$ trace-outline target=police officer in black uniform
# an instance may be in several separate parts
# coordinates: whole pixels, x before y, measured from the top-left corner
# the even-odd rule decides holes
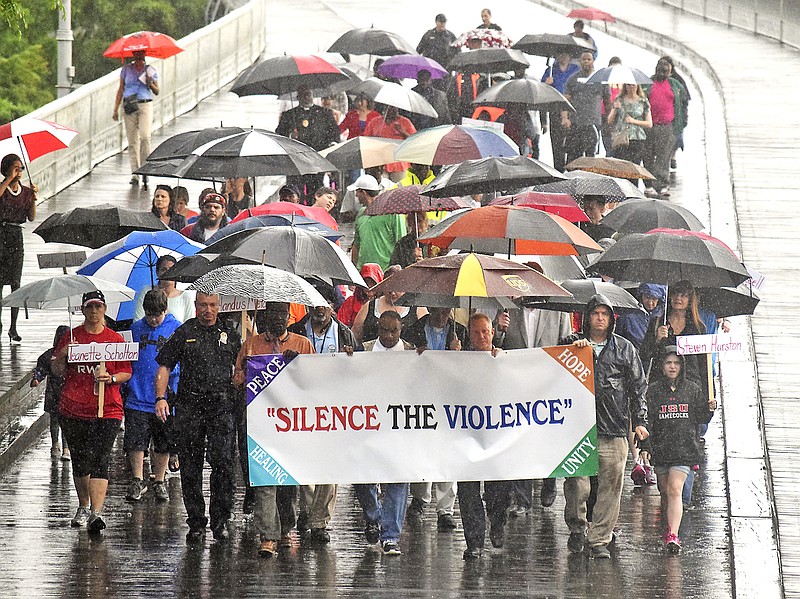
[[[225,541],[229,535],[226,526],[232,512],[235,487],[234,469],[236,436],[234,422],[235,395],[231,384],[236,357],[241,347],[241,336],[231,325],[218,319],[219,297],[198,292],[195,303],[197,316],[177,328],[155,358],[160,366],[156,375],[155,387],[157,398],[156,415],[164,422],[171,408],[165,398],[169,374],[176,365],[180,364],[181,372],[175,408],[175,430],[181,467],[181,482],[189,529],[186,542],[195,543],[202,541],[207,523],[202,485],[202,474],[206,450],[211,468],[210,487],[210,520],[213,536],[218,541]]]

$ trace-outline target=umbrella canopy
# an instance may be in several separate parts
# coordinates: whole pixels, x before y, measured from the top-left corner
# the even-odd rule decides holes
[[[491,105],[498,106],[521,105],[530,108],[537,108],[543,110],[575,110],[570,102],[557,90],[553,86],[527,78],[501,82],[490,87],[477,96],[472,104],[479,105]]]
[[[445,170],[423,189],[423,193],[435,197],[460,196],[479,193],[514,190],[539,183],[545,183],[560,180],[565,178],[559,171],[537,160],[522,156],[512,157],[492,157],[475,160],[468,160]]]
[[[555,57],[560,54],[565,52],[574,58],[578,58],[583,51],[595,51],[596,49],[593,45],[585,40],[568,35],[543,33],[545,34],[540,34],[526,35],[513,45],[512,49],[519,50],[527,54],[548,57]]]
[[[144,51],[147,57],[165,59],[184,51],[171,36],[162,33],[146,31],[141,31],[125,35],[113,42],[106,50],[103,55],[104,57],[122,59],[132,57],[134,52]]]
[[[260,95],[279,95],[297,90],[301,86],[312,88],[321,88],[344,81],[350,81],[350,78],[339,69],[321,57],[310,55],[301,55],[297,56],[283,55],[262,61],[251,66],[239,75],[230,90],[239,96]]]
[[[385,60],[378,68],[380,74],[386,77],[418,79],[419,70],[426,70],[430,72],[432,79],[442,79],[449,73],[446,69],[436,61],[430,58],[416,54],[410,54],[393,56]]]
[[[377,294],[391,292],[405,292],[429,294],[445,294],[458,297],[516,297],[521,296],[532,297],[569,296],[569,293],[548,278],[534,270],[511,261],[473,253],[462,254],[425,259],[387,278],[371,290]]]
[[[443,294],[423,293],[405,293],[393,302],[399,306],[436,308],[434,307],[448,308],[475,309],[480,311],[499,310],[513,310],[520,308],[509,297],[478,297],[470,296],[466,297]]]
[[[759,296],[755,292],[746,282],[735,288],[722,287],[716,288],[698,287],[696,291],[699,297],[699,306],[715,314],[718,318],[742,315],[752,315],[760,300]]]
[[[455,56],[447,66],[448,69],[465,73],[492,73],[509,71],[530,66],[529,62],[521,51],[503,48],[482,48],[467,52],[463,52]]]
[[[275,214],[250,217],[230,223],[219,230],[207,240],[207,246],[239,231],[277,226],[293,226],[306,231],[320,235],[333,242],[341,239],[343,235],[313,219],[300,215]]]
[[[664,232],[626,235],[604,253],[589,270],[621,280],[639,281],[666,284],[687,280],[696,286],[735,287],[750,277],[748,272],[724,244],[690,235],[679,235]]]
[[[586,273],[577,256],[549,255],[513,255],[509,258],[515,262],[528,266],[532,263],[538,264],[542,269],[547,277],[557,282],[572,279],[581,279],[586,278]],[[494,253],[494,257],[508,259],[508,252]]]
[[[235,264],[260,264],[260,261],[257,262],[238,257],[228,255],[202,254],[198,253],[190,256],[186,256],[182,258],[165,272],[159,279],[185,283],[192,283],[204,275],[222,266],[227,266]]]
[[[335,171],[336,167],[322,157],[312,148],[301,142],[264,130],[254,129],[210,141],[194,149],[171,173],[161,175],[181,178],[198,179],[240,178],[273,175],[300,175],[331,171]],[[141,174],[147,172],[149,162],[136,173]],[[157,161],[159,167],[165,161]]]
[[[716,244],[725,249],[738,259],[736,252],[721,240],[709,234],[698,231],[692,231],[684,229],[656,228],[646,232],[649,234],[663,233],[679,237],[695,237]]]
[[[234,223],[255,216],[278,215],[289,215],[294,214],[301,215],[319,222],[329,227],[334,230],[338,230],[338,225],[331,215],[323,209],[318,207],[309,207],[289,202],[279,202],[267,203],[243,210],[230,222]]]
[[[614,66],[603,68],[598,70],[589,77],[586,81],[587,84],[638,84],[643,85],[652,84],[652,80],[641,70],[623,65],[614,65]]]
[[[641,166],[625,160],[607,157],[599,157],[581,157],[574,160],[566,165],[565,169],[569,171],[580,170],[616,177],[628,179],[656,179],[648,170]]]
[[[330,47],[327,51],[343,54],[389,56],[404,54],[416,54],[415,49],[404,39],[395,33],[373,28],[357,28],[349,31],[340,36]]]
[[[573,9],[567,16],[569,18],[584,19],[592,21],[593,20],[598,20],[610,22],[616,22],[616,18],[609,13],[592,7],[585,7],[583,8]]]
[[[381,80],[374,76],[353,87],[349,92],[353,95],[362,95],[375,102],[394,107],[413,113],[433,117],[438,117],[437,112],[425,98],[412,90],[395,83]]]
[[[589,221],[588,217],[571,195],[566,193],[548,193],[532,191],[524,191],[514,195],[497,197],[491,201],[489,205],[509,205],[533,208],[557,215],[573,223]]]
[[[23,117],[6,124],[0,125],[0,155],[4,156],[12,153],[19,154],[25,160],[32,161],[48,153],[67,148],[78,132],[70,128],[54,122],[28,117]]]
[[[491,128],[475,127],[463,125],[442,125],[420,131],[403,140],[397,148],[394,155],[395,160],[426,165],[445,165],[494,156],[514,157],[519,155],[519,150],[514,141],[501,131]]]
[[[201,253],[210,254],[226,254],[255,262],[260,262],[305,277],[316,277],[330,284],[354,284],[366,287],[365,282],[350,259],[338,246],[319,235],[291,227],[270,227],[266,228],[246,230],[235,233],[205,247]]]
[[[388,164],[394,161],[394,152],[401,141],[387,138],[359,136],[320,151],[319,153],[341,170],[349,170],[367,168]]]
[[[700,230],[705,228],[702,222],[690,211],[669,201],[653,199],[638,199],[623,202],[603,217],[602,223],[621,233],[645,233],[658,227],[674,229]]]
[[[227,265],[216,269],[196,280],[189,288],[202,293],[226,295],[272,302],[284,302],[295,303],[313,307],[320,306],[329,307],[329,304],[313,286],[298,276],[286,271],[259,264]]]
[[[204,245],[188,239],[176,231],[168,230],[156,232],[134,232],[115,242],[98,249],[90,255],[78,269],[77,274],[96,276],[123,284],[137,291],[147,286],[154,286],[157,282],[155,271],[156,262],[160,256],[171,255],[177,258],[197,253]],[[116,320],[125,320],[133,318],[133,302],[125,302],[116,309],[110,307],[107,314]]]
[[[136,231],[164,231],[169,228],[152,213],[126,209],[110,204],[102,204],[88,207],[79,207],[65,213],[53,213],[33,231],[47,242],[70,243],[96,249],[118,240]]]
[[[80,306],[83,294],[89,291],[98,290],[102,291],[108,304],[126,301],[134,298],[136,292],[129,287],[114,281],[110,281],[97,277],[74,274],[63,274],[24,285],[10,294],[0,302],[3,307],[11,307],[47,309],[61,309]]]
[[[467,45],[470,40],[480,40],[482,48],[508,48],[512,46],[512,41],[502,30],[498,30],[486,28],[476,28],[462,33],[451,45],[455,47],[463,47]]]
[[[565,280],[560,285],[573,295],[569,298],[549,298],[543,303],[531,307],[553,311],[574,312],[583,312],[587,303],[591,297],[597,294],[604,294],[609,300],[615,313],[634,312],[641,312],[645,311],[636,298],[623,288],[615,284],[594,279]]]
[[[387,190],[379,194],[365,210],[364,214],[372,216],[386,214],[406,214],[416,212],[441,211],[451,211],[466,208],[466,203],[459,198],[432,198],[420,194],[422,185],[411,185]]]
[[[250,130],[239,127],[227,127],[219,126],[179,133],[168,138],[158,145],[147,157],[147,161],[179,159],[186,158],[196,149],[209,142],[229,137],[235,134],[245,133]]]
[[[419,237],[419,242],[452,249],[473,249],[486,253],[532,254],[553,255],[583,255],[600,252],[602,248],[575,225],[558,216],[533,209],[514,206],[487,206],[463,212],[443,220]]]
[[[607,201],[622,201],[630,198],[645,199],[644,194],[628,180],[581,170],[564,173],[565,180],[533,186],[529,189],[534,191],[552,193],[568,193],[576,199],[581,200],[586,196],[601,196]]]

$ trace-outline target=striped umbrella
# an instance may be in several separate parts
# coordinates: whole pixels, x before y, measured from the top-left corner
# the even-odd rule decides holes
[[[279,95],[297,90],[300,86],[304,85],[309,88],[322,88],[343,81],[349,81],[349,77],[336,67],[321,57],[310,55],[302,55],[296,56],[284,55],[265,60],[249,67],[237,79],[230,90],[239,96],[258,95]]]
[[[394,153],[401,140],[378,137],[359,136],[319,151],[320,155],[328,160],[341,170],[352,170],[380,166],[394,162]]]
[[[494,156],[511,157],[520,155],[518,147],[512,139],[497,129],[457,125],[442,125],[421,131],[410,136],[399,145],[395,151],[395,160],[427,165],[441,165],[458,164],[468,160],[474,160]]]

